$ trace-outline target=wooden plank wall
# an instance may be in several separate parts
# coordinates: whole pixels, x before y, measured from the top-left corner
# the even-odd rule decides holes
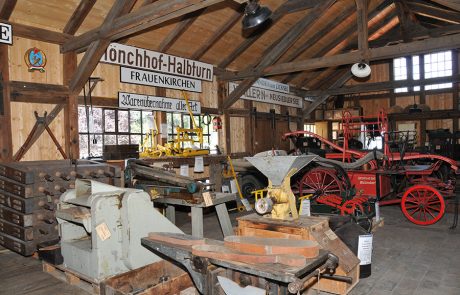
[[[38,83],[63,85],[63,62],[58,45],[16,37],[14,37],[13,45],[9,47],[9,68],[11,81],[20,81]],[[46,104],[19,102],[12,101],[11,104],[11,122],[13,150],[13,154],[17,152],[24,142],[32,129],[36,121],[34,113],[36,110],[40,116],[43,116],[45,111],[49,113],[54,108],[55,104]],[[43,160],[62,159],[62,157],[46,132],[45,132],[30,149],[25,155],[22,160]],[[27,49],[37,47],[45,52],[47,58],[46,71],[42,73],[38,71],[29,72],[24,59]],[[65,146],[64,114],[62,111],[49,127],[61,145]]]
[[[414,95],[394,94],[391,92],[386,91],[358,94],[346,98],[344,108],[355,106],[356,100],[362,109],[363,115],[368,116],[378,113],[379,110],[383,109],[389,113],[401,112],[401,110],[414,104],[414,99],[416,104],[425,103],[432,111],[447,110],[460,110],[459,106],[453,105],[459,101],[458,94],[460,87],[459,82],[452,88],[443,90],[431,91],[427,91],[421,94],[417,93]],[[418,133],[418,145],[424,145],[427,139],[425,135],[427,130],[440,129],[438,128],[447,129],[454,132],[459,130],[460,118],[441,118],[438,112],[437,117],[421,119],[407,120],[407,116],[403,119],[396,118],[391,124],[395,129],[399,124],[414,123]],[[391,61],[377,64],[371,66],[372,72],[370,79],[366,81],[350,80],[346,85],[358,85],[364,83],[383,82],[390,81],[392,66]],[[329,103],[326,109],[333,109],[333,104]],[[460,58],[456,60],[460,63]]]

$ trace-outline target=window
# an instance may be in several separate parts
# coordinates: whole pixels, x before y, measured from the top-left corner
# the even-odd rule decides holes
[[[203,145],[198,148],[210,149],[210,151],[215,151],[218,144],[218,132],[213,132],[212,127],[212,121],[213,115],[194,115],[195,121],[198,127],[203,128]],[[193,127],[190,119],[191,119],[189,114],[173,113],[167,113],[167,141],[173,141],[176,135],[176,127],[189,128]],[[191,147],[191,143],[190,145],[183,147]]]
[[[106,145],[116,145],[137,144],[141,143],[142,139],[149,132],[148,116],[154,114],[150,111],[143,111],[123,110],[99,108],[88,109],[88,114],[94,119],[87,121],[87,113],[84,106],[80,106],[78,110],[80,147],[80,158],[95,157],[101,157],[103,153],[103,147]]]
[[[422,67],[423,67],[425,78],[443,77],[452,76],[452,52],[450,51],[427,54],[423,55],[424,64],[420,64],[420,56],[412,56],[412,80],[420,80]],[[401,57],[393,60],[393,72],[395,81],[402,80],[407,80],[408,78],[407,58]],[[441,83],[443,84],[426,85],[424,89],[426,90],[446,88],[452,87],[452,83]],[[408,92],[408,87],[404,87],[402,88],[396,88],[394,93]],[[414,86],[412,91],[421,91],[421,86]]]
[[[425,55],[424,58],[425,78],[430,78],[441,77],[452,76],[452,51],[446,51],[444,52],[429,54]],[[442,84],[429,85],[425,86],[425,90],[448,88],[452,87],[452,83],[444,83]]]
[[[316,128],[315,124],[304,124],[304,131],[308,131],[316,134]],[[310,135],[305,135],[308,137],[310,137]]]

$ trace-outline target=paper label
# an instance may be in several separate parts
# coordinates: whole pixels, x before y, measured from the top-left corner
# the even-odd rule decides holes
[[[160,134],[161,138],[162,138],[166,139],[168,134],[168,127],[166,123],[162,123],[160,126]]]
[[[326,236],[331,240],[333,240],[337,239],[337,235],[330,229],[326,231],[325,232]]]
[[[188,178],[189,174],[189,165],[185,164],[186,165],[181,165],[180,168],[180,175],[183,176],[187,176]]]
[[[372,246],[373,236],[372,234],[368,234],[366,235],[360,235],[359,238],[358,247],[358,251],[357,255],[360,260],[360,265],[367,265],[371,264],[372,250],[373,244]]]
[[[230,180],[230,183],[231,193],[238,193],[238,191],[235,180],[231,179],[233,180]]]
[[[97,234],[102,241],[104,241],[110,238],[111,237],[111,233],[106,223],[104,222],[95,227]]]
[[[200,173],[204,172],[204,158],[202,157],[195,157],[194,170],[194,172]]]
[[[304,198],[306,199],[303,199],[300,206],[300,210],[299,215],[306,216],[311,216],[311,203],[310,199]]]
[[[222,192],[225,193],[230,193],[230,187],[227,185],[222,185]]]

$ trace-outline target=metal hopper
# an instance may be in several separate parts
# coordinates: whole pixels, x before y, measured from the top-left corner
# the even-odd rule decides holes
[[[296,169],[296,172],[303,168],[316,158],[318,156],[310,155],[303,155],[301,156],[271,156],[249,157],[244,158],[248,161],[267,177],[271,181],[274,186],[279,186],[282,184],[283,180],[288,173],[292,168]]]

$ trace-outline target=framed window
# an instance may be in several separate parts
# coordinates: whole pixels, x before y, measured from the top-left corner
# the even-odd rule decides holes
[[[304,124],[304,131],[310,131],[308,132],[316,133],[316,128],[315,124]],[[305,136],[309,137],[311,136],[306,134]]]
[[[147,123],[148,117],[154,113],[150,111],[123,110],[104,108],[96,108],[85,110],[85,106],[79,106],[78,110],[79,126],[80,150],[80,158],[95,157],[101,157],[103,153],[103,149],[105,145],[115,145],[140,144],[148,132],[150,127]],[[93,119],[88,122],[87,117],[87,111]]]
[[[218,144],[218,132],[213,132],[212,127],[212,119],[215,115],[194,115],[195,122],[199,127],[203,128],[203,145],[198,148],[210,149],[213,152]],[[167,113],[166,117],[167,119],[167,141],[173,141],[177,134],[176,127],[187,128],[193,128],[190,118],[191,119],[189,114],[173,113]],[[189,145],[183,147],[191,147],[191,143]]]
[[[428,54],[423,55],[423,64],[420,63],[421,58],[417,55],[412,57],[412,80],[420,80],[421,76],[421,69],[423,69],[425,78],[445,77],[452,76],[452,51],[441,52]],[[395,81],[402,80],[407,80],[408,78],[407,58],[404,57],[393,59],[393,73]],[[426,85],[424,89],[427,90],[447,88],[452,87],[452,83],[441,83],[443,84]],[[408,92],[409,88],[407,86],[402,88],[396,88],[394,93]],[[421,91],[421,86],[414,86],[412,91]]]

